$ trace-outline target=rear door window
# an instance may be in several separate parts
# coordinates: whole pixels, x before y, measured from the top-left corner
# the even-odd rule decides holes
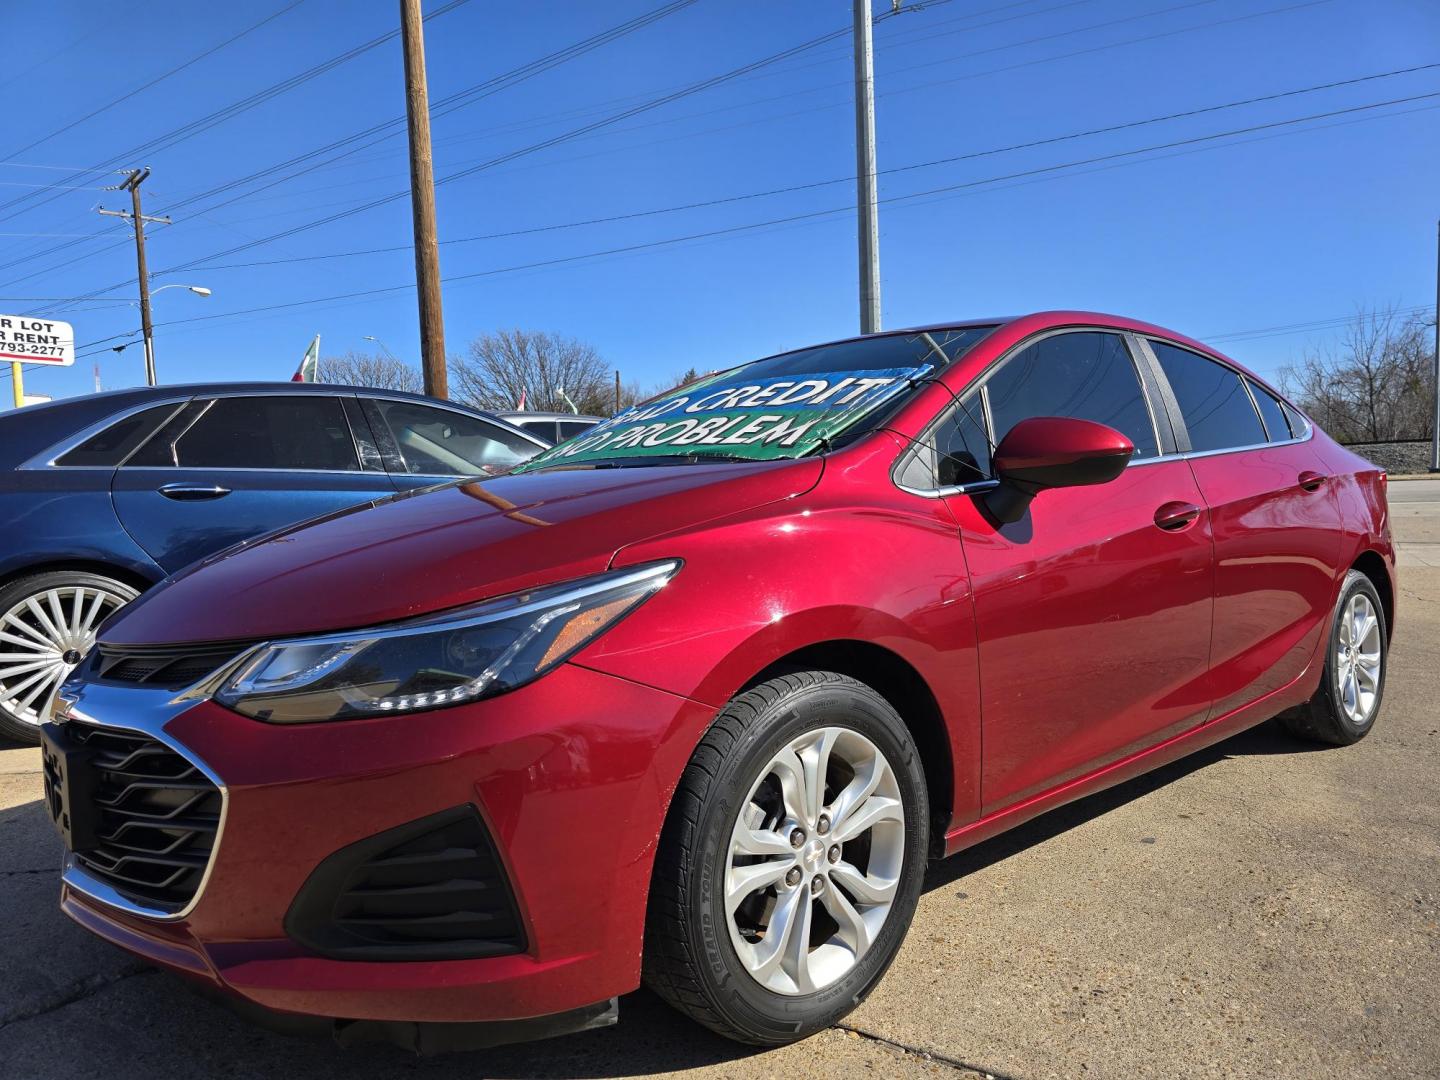
[[[360,471],[354,441],[339,398],[316,395],[274,396],[220,398],[199,404],[198,416],[189,414],[168,425],[128,464],[155,467],[293,470]]]
[[[1260,445],[1267,441],[1262,423],[1239,374],[1232,369],[1189,350],[1160,341],[1151,340],[1150,344],[1173,391],[1189,434],[1191,449],[1198,452],[1214,451]]]

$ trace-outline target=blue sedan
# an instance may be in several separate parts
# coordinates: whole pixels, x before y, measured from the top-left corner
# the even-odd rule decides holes
[[[507,470],[550,444],[491,416],[456,404],[399,392],[301,383],[159,386],[110,392],[38,406],[0,416],[0,663],[0,735],[32,742],[54,690],[92,644],[96,628],[110,613],[162,578],[224,547],[291,524],[418,486]]]

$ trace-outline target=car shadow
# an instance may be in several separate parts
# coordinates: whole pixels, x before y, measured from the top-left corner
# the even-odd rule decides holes
[[[4,1025],[7,1044],[24,1059],[43,1053],[49,1075],[86,1074],[96,1060],[107,1060],[107,1080],[173,1075],[229,1075],[237,1062],[249,1062],[257,1074],[362,1080],[417,1069],[438,1077],[542,1077],[609,1078],[728,1065],[745,1072],[761,1070],[761,1063],[746,1061],[761,1051],[732,1043],[687,1020],[645,989],[623,997],[620,1022],[616,1027],[534,1043],[417,1060],[398,1048],[370,1044],[343,1051],[323,1040],[285,1036],[255,1028],[216,1003],[194,993],[177,977],[145,977],[122,955],[70,923],[57,909],[54,865],[60,847],[39,799],[0,811],[0,911],[26,934],[5,938],[3,963],[20,977],[0,981],[0,1018],[16,1018]],[[1269,723],[1138,778],[1056,810],[930,868],[925,887],[937,888],[1029,848],[1229,756],[1296,752],[1304,749]],[[26,1000],[36,982],[24,976],[27,970],[41,971],[61,988]],[[790,1071],[782,1049],[763,1069]]]
[[[926,876],[925,891],[935,890],[1044,842],[1222,760],[1233,757],[1321,752],[1334,747],[1302,740],[1288,734],[1274,719],[1120,784],[1057,808],[930,866]]]

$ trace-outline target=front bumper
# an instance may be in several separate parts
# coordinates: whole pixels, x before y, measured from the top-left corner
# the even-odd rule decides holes
[[[224,819],[204,883],[185,910],[165,915],[120,907],[73,874],[62,885],[61,908],[80,925],[130,951],[257,1009],[350,1021],[443,1023],[512,1022],[573,1012],[582,1027],[604,1021],[606,1002],[638,986],[646,896],[654,853],[669,797],[713,709],[693,701],[568,663],[529,686],[487,701],[407,716],[286,727],[256,722],[205,700],[179,712],[162,725],[163,738],[205,768],[225,789]],[[341,847],[465,803],[477,807],[509,879],[524,929],[525,951],[480,959],[348,961],[319,955],[286,935],[285,914],[316,866]],[[146,692],[90,683],[76,693],[72,715],[122,727]]]

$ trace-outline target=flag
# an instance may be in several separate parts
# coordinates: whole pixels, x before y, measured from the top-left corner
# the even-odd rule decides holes
[[[291,381],[298,382],[317,382],[320,335],[317,333],[307,349]]]
[[[523,388],[517,404],[517,411],[526,411],[526,398],[527,392],[525,388]]]

